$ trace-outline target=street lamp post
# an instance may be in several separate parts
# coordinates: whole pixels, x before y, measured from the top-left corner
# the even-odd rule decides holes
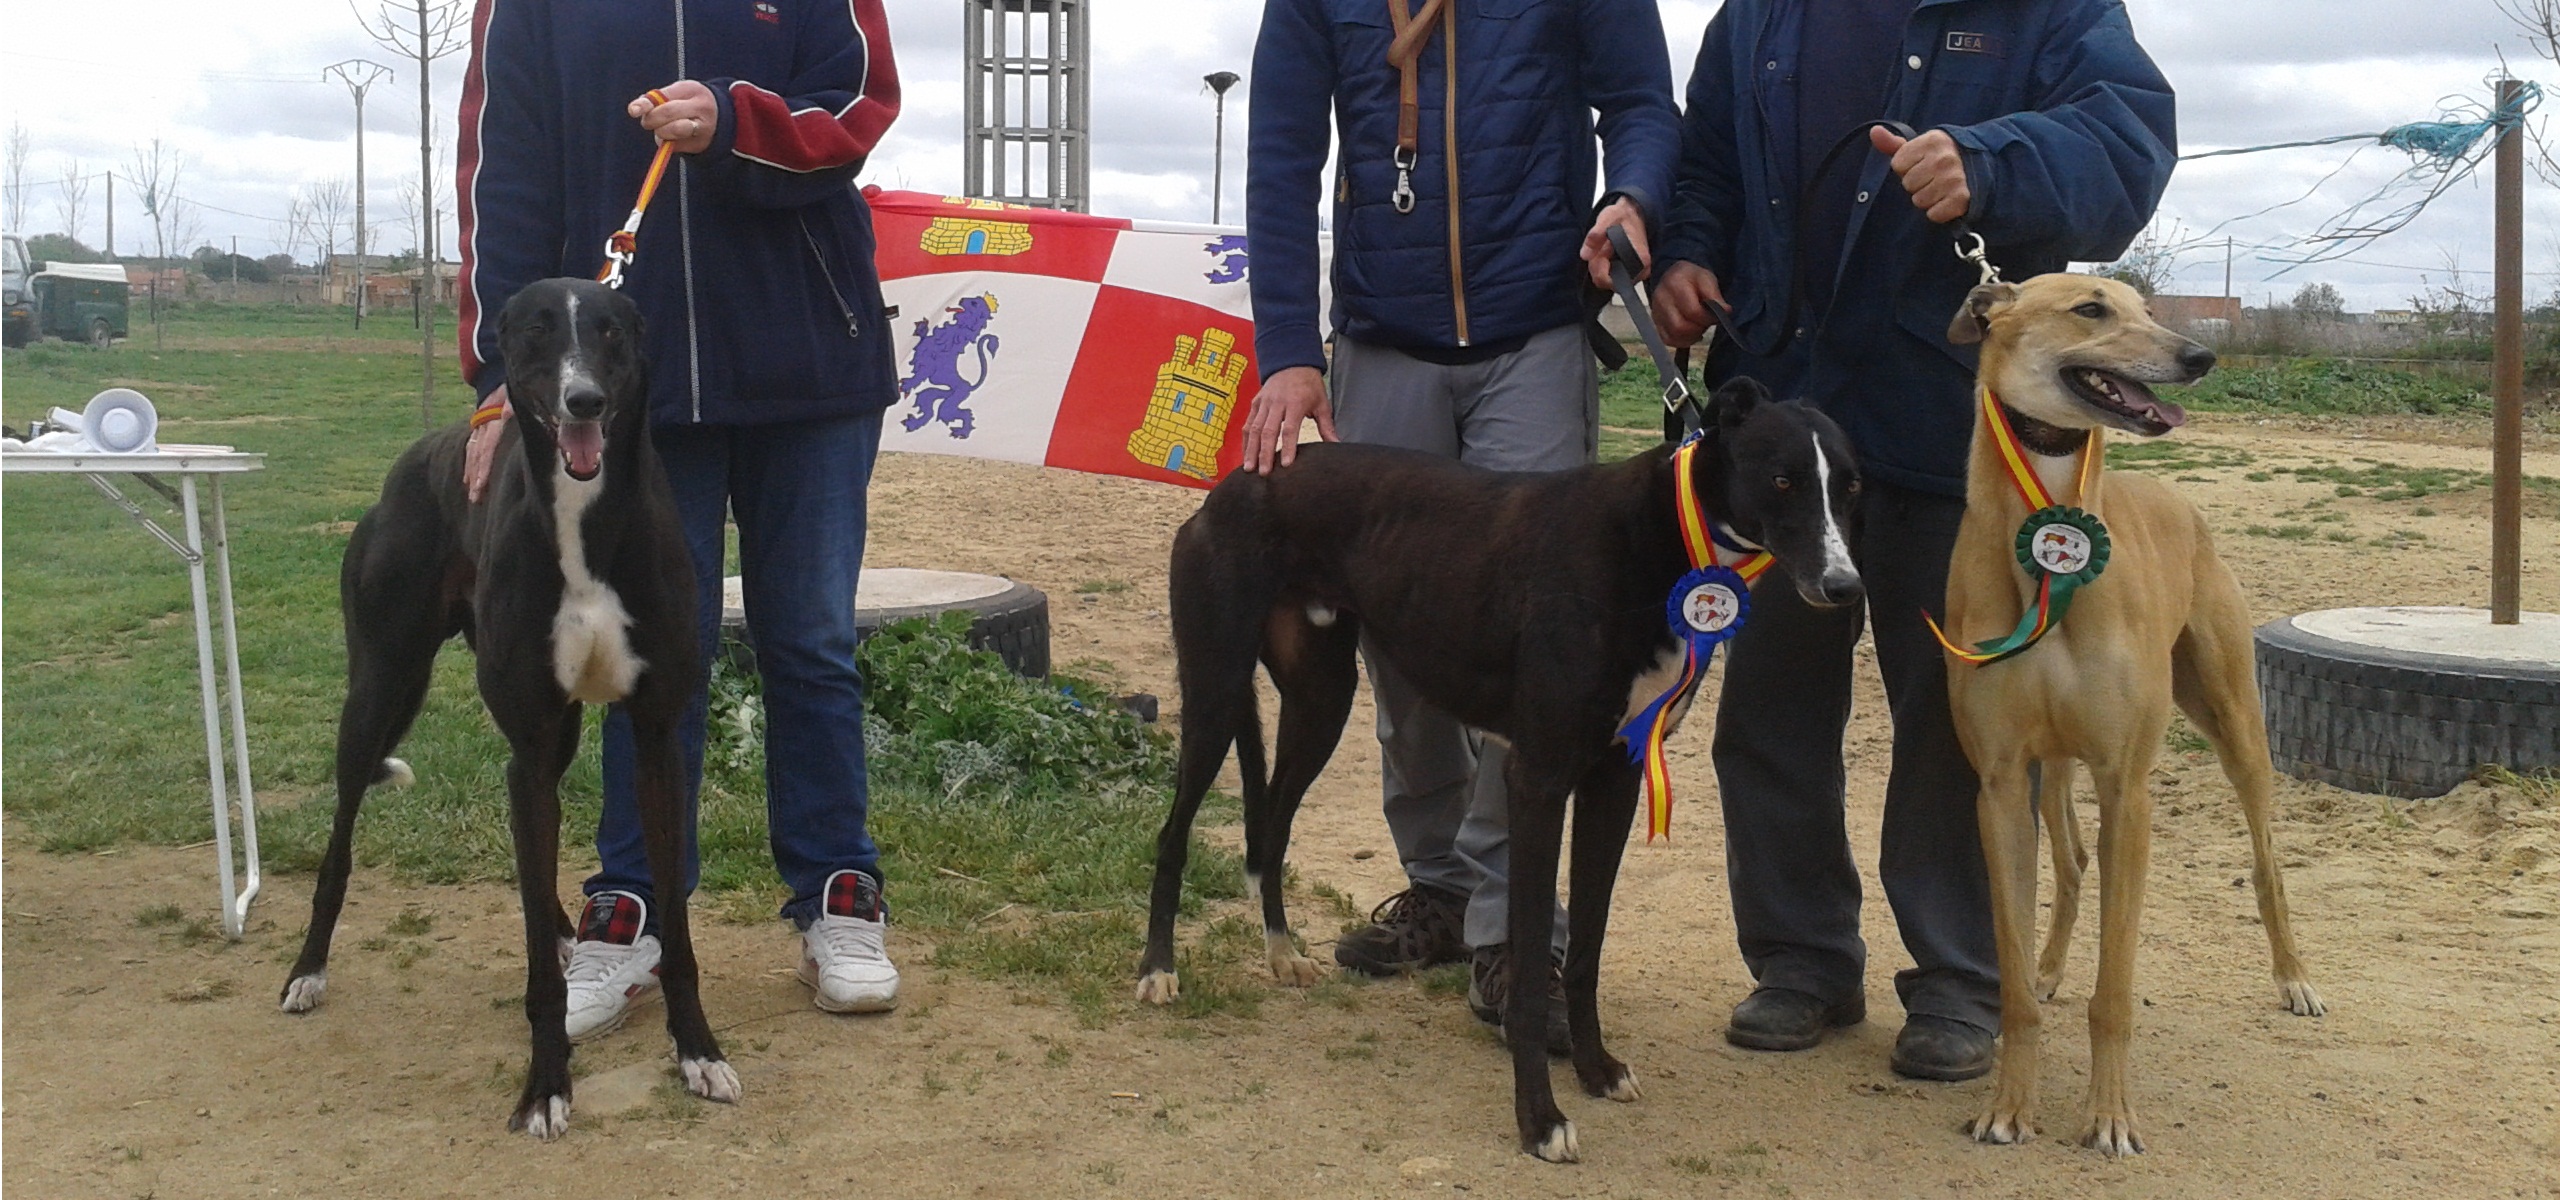
[[[356,108],[356,152],[357,164],[355,188],[356,213],[355,244],[356,272],[355,325],[360,330],[366,303],[365,277],[366,259],[366,199],[363,115],[366,93],[374,83],[392,78],[393,71],[369,60],[349,59],[324,68],[323,77],[335,76],[350,89]]]
[[[1220,71],[1204,76],[1204,82],[1216,95],[1216,130],[1213,155],[1213,179],[1212,224],[1221,223],[1223,190],[1222,182],[1223,166],[1223,110],[1225,93],[1242,78],[1234,72]]]

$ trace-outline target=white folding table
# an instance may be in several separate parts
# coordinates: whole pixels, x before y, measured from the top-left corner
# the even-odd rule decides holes
[[[163,445],[148,453],[0,452],[0,474],[78,474],[186,563],[190,578],[224,932],[235,941],[242,936],[247,912],[261,885],[254,792],[250,773],[222,480],[225,475],[263,470],[263,454],[238,452],[229,446]],[[219,577],[219,603],[224,646],[219,690],[208,606],[205,535],[198,497],[197,477],[206,481],[211,511],[211,556]],[[184,538],[172,534],[107,478],[111,474],[130,474],[178,506],[184,518]],[[235,867],[232,803],[226,773],[236,772],[239,857]],[[163,475],[178,477],[175,489],[157,478]],[[229,753],[225,751],[224,725],[227,716]],[[217,696],[227,691],[227,706]]]

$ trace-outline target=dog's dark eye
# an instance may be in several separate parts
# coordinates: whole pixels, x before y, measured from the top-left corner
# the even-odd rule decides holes
[[[608,324],[603,327],[601,336],[604,341],[609,342],[619,341],[620,331],[618,326]]]
[[[1780,491],[1790,490],[1793,486],[1793,481],[1789,476],[1779,475],[1773,478],[1773,486]]]
[[[1858,478],[1853,476],[1847,482],[1847,490],[1849,494],[1854,495],[1859,494],[1862,489],[1862,482]]]
[[[2101,303],[2091,301],[2080,305],[2071,310],[2076,315],[2087,319],[2096,320],[2106,318],[2109,314],[2109,310]]]

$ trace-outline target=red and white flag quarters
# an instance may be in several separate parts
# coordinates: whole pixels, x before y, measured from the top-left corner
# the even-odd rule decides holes
[[[877,239],[877,263],[901,371],[899,402],[888,412],[881,449],[1000,459],[1206,487],[1239,462],[1243,418],[1258,387],[1247,284],[1249,260],[1241,229],[1134,221],[913,192],[866,190]]]

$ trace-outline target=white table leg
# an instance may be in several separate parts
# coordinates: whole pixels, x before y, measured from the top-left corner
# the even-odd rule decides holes
[[[228,542],[227,518],[221,476],[208,476],[213,512],[213,548],[220,581],[219,597],[225,642],[226,677],[241,830],[243,882],[236,899],[226,911],[226,925],[235,939],[241,934],[250,907],[261,889],[261,863],[256,822],[256,804],[251,776],[244,707],[244,684],[239,662],[236,617]]]
[[[182,475],[181,480],[185,538],[190,552],[189,571],[199,662],[200,690],[211,792],[211,806],[217,852],[224,929],[227,936],[236,940],[242,932],[237,916],[227,788],[228,765],[222,741],[208,605],[206,573],[203,565],[202,524],[194,475]]]

